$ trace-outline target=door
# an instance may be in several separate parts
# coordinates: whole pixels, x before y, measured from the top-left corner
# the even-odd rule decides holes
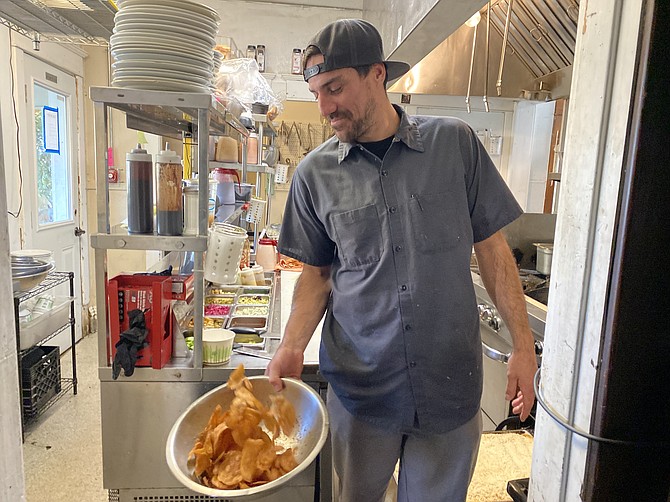
[[[79,169],[77,113],[78,107],[75,78],[45,63],[26,54],[24,58],[24,70],[25,112],[23,123],[26,129],[20,151],[26,160],[22,165],[23,180],[22,195],[26,212],[24,217],[25,247],[32,249],[47,249],[52,250],[57,270],[74,272],[76,329],[77,339],[81,337],[81,312],[82,308],[81,265],[79,190]],[[49,343],[60,346],[62,352],[72,344],[70,330],[66,330]],[[69,296],[69,286],[65,284],[52,291],[55,296]]]

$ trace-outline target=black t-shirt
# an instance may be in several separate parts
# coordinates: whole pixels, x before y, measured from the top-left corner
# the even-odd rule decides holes
[[[366,149],[375,155],[382,161],[384,156],[388,150],[392,142],[394,135],[392,135],[385,139],[379,141],[369,142],[361,142],[360,144]]]

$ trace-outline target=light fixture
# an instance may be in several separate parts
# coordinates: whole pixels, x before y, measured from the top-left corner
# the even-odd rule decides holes
[[[471,28],[473,28],[478,25],[481,19],[481,15],[479,11],[477,11],[477,12],[466,21],[465,20],[465,25]]]

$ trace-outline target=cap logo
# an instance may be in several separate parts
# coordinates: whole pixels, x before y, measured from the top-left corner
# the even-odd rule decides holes
[[[304,80],[307,81],[314,76],[322,72],[326,72],[326,68],[325,63],[319,63],[319,64],[311,66],[312,67],[306,68],[303,72]]]

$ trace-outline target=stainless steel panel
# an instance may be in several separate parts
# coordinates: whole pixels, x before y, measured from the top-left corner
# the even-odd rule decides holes
[[[507,364],[491,359],[484,354],[483,361],[483,372],[484,374],[481,407],[487,416],[497,425],[508,416],[509,403],[505,398],[505,394],[507,383]],[[507,343],[504,339],[484,324],[480,322],[480,331],[483,342],[502,353],[507,353],[511,352],[512,348],[511,344]]]
[[[232,500],[227,498],[214,498],[197,494],[185,489],[122,489],[114,492],[110,497],[110,502],[232,502]],[[305,486],[287,486],[282,490],[274,494],[260,498],[249,498],[248,501],[259,502],[314,502],[314,491],[313,487]]]
[[[141,250],[184,251],[206,251],[207,247],[207,238],[203,236],[174,236],[142,235],[124,234],[120,233],[118,234],[94,234],[90,236],[91,246],[95,249],[118,249]]]
[[[107,489],[126,489],[183,488],[171,474],[165,460],[165,451],[167,436],[178,416],[194,401],[203,394],[221,384],[222,380],[217,382],[184,383],[178,382],[101,382],[103,469],[103,486]],[[290,482],[290,486],[313,486],[315,478],[314,464]],[[289,498],[279,498],[275,500],[293,500]],[[278,496],[285,492],[279,491]]]
[[[390,53],[389,58],[407,61],[415,67],[390,89],[395,92],[426,94],[466,95],[468,70],[472,45],[472,32],[462,24],[476,9],[484,6],[483,2],[471,2],[469,15],[464,15],[462,2],[444,0],[439,2],[421,2],[417,11],[424,17],[410,20],[415,23],[401,45]],[[574,56],[578,0],[547,1],[543,0],[514,0],[503,77],[503,97],[524,97],[528,99],[543,99],[547,96],[521,92],[537,90],[538,83],[536,79],[571,66]],[[496,69],[501,55],[501,44],[509,0],[492,1],[491,14],[491,60],[489,65]],[[371,21],[380,23],[384,30],[384,42],[393,41],[402,22],[411,19],[403,13],[408,7],[399,7],[398,12],[389,11],[385,19],[381,14],[385,10],[379,5],[380,1],[372,2],[372,13],[364,12]],[[476,50],[472,88],[476,91],[484,88],[482,70],[485,66],[485,50]],[[562,86],[557,96],[564,97],[567,91]],[[477,47],[484,47],[483,40],[478,40]],[[445,37],[443,41],[434,42],[440,36]],[[486,8],[481,14],[485,22]],[[557,98],[552,92],[551,98]]]
[[[470,62],[469,56],[472,50],[473,36],[472,29],[463,25],[456,32],[441,43],[407,74],[389,88],[389,92],[398,92],[416,94],[438,94],[466,96],[467,90]],[[485,48],[486,44],[486,29],[479,29],[477,35],[477,41],[472,76],[472,96],[480,96],[486,84],[488,96],[496,96],[496,77],[498,70],[498,60],[502,47],[502,38],[492,29],[490,39],[489,81],[485,82],[486,74]],[[535,75],[525,67],[517,56],[507,54],[503,76],[502,97],[519,97],[520,90],[532,88]]]

